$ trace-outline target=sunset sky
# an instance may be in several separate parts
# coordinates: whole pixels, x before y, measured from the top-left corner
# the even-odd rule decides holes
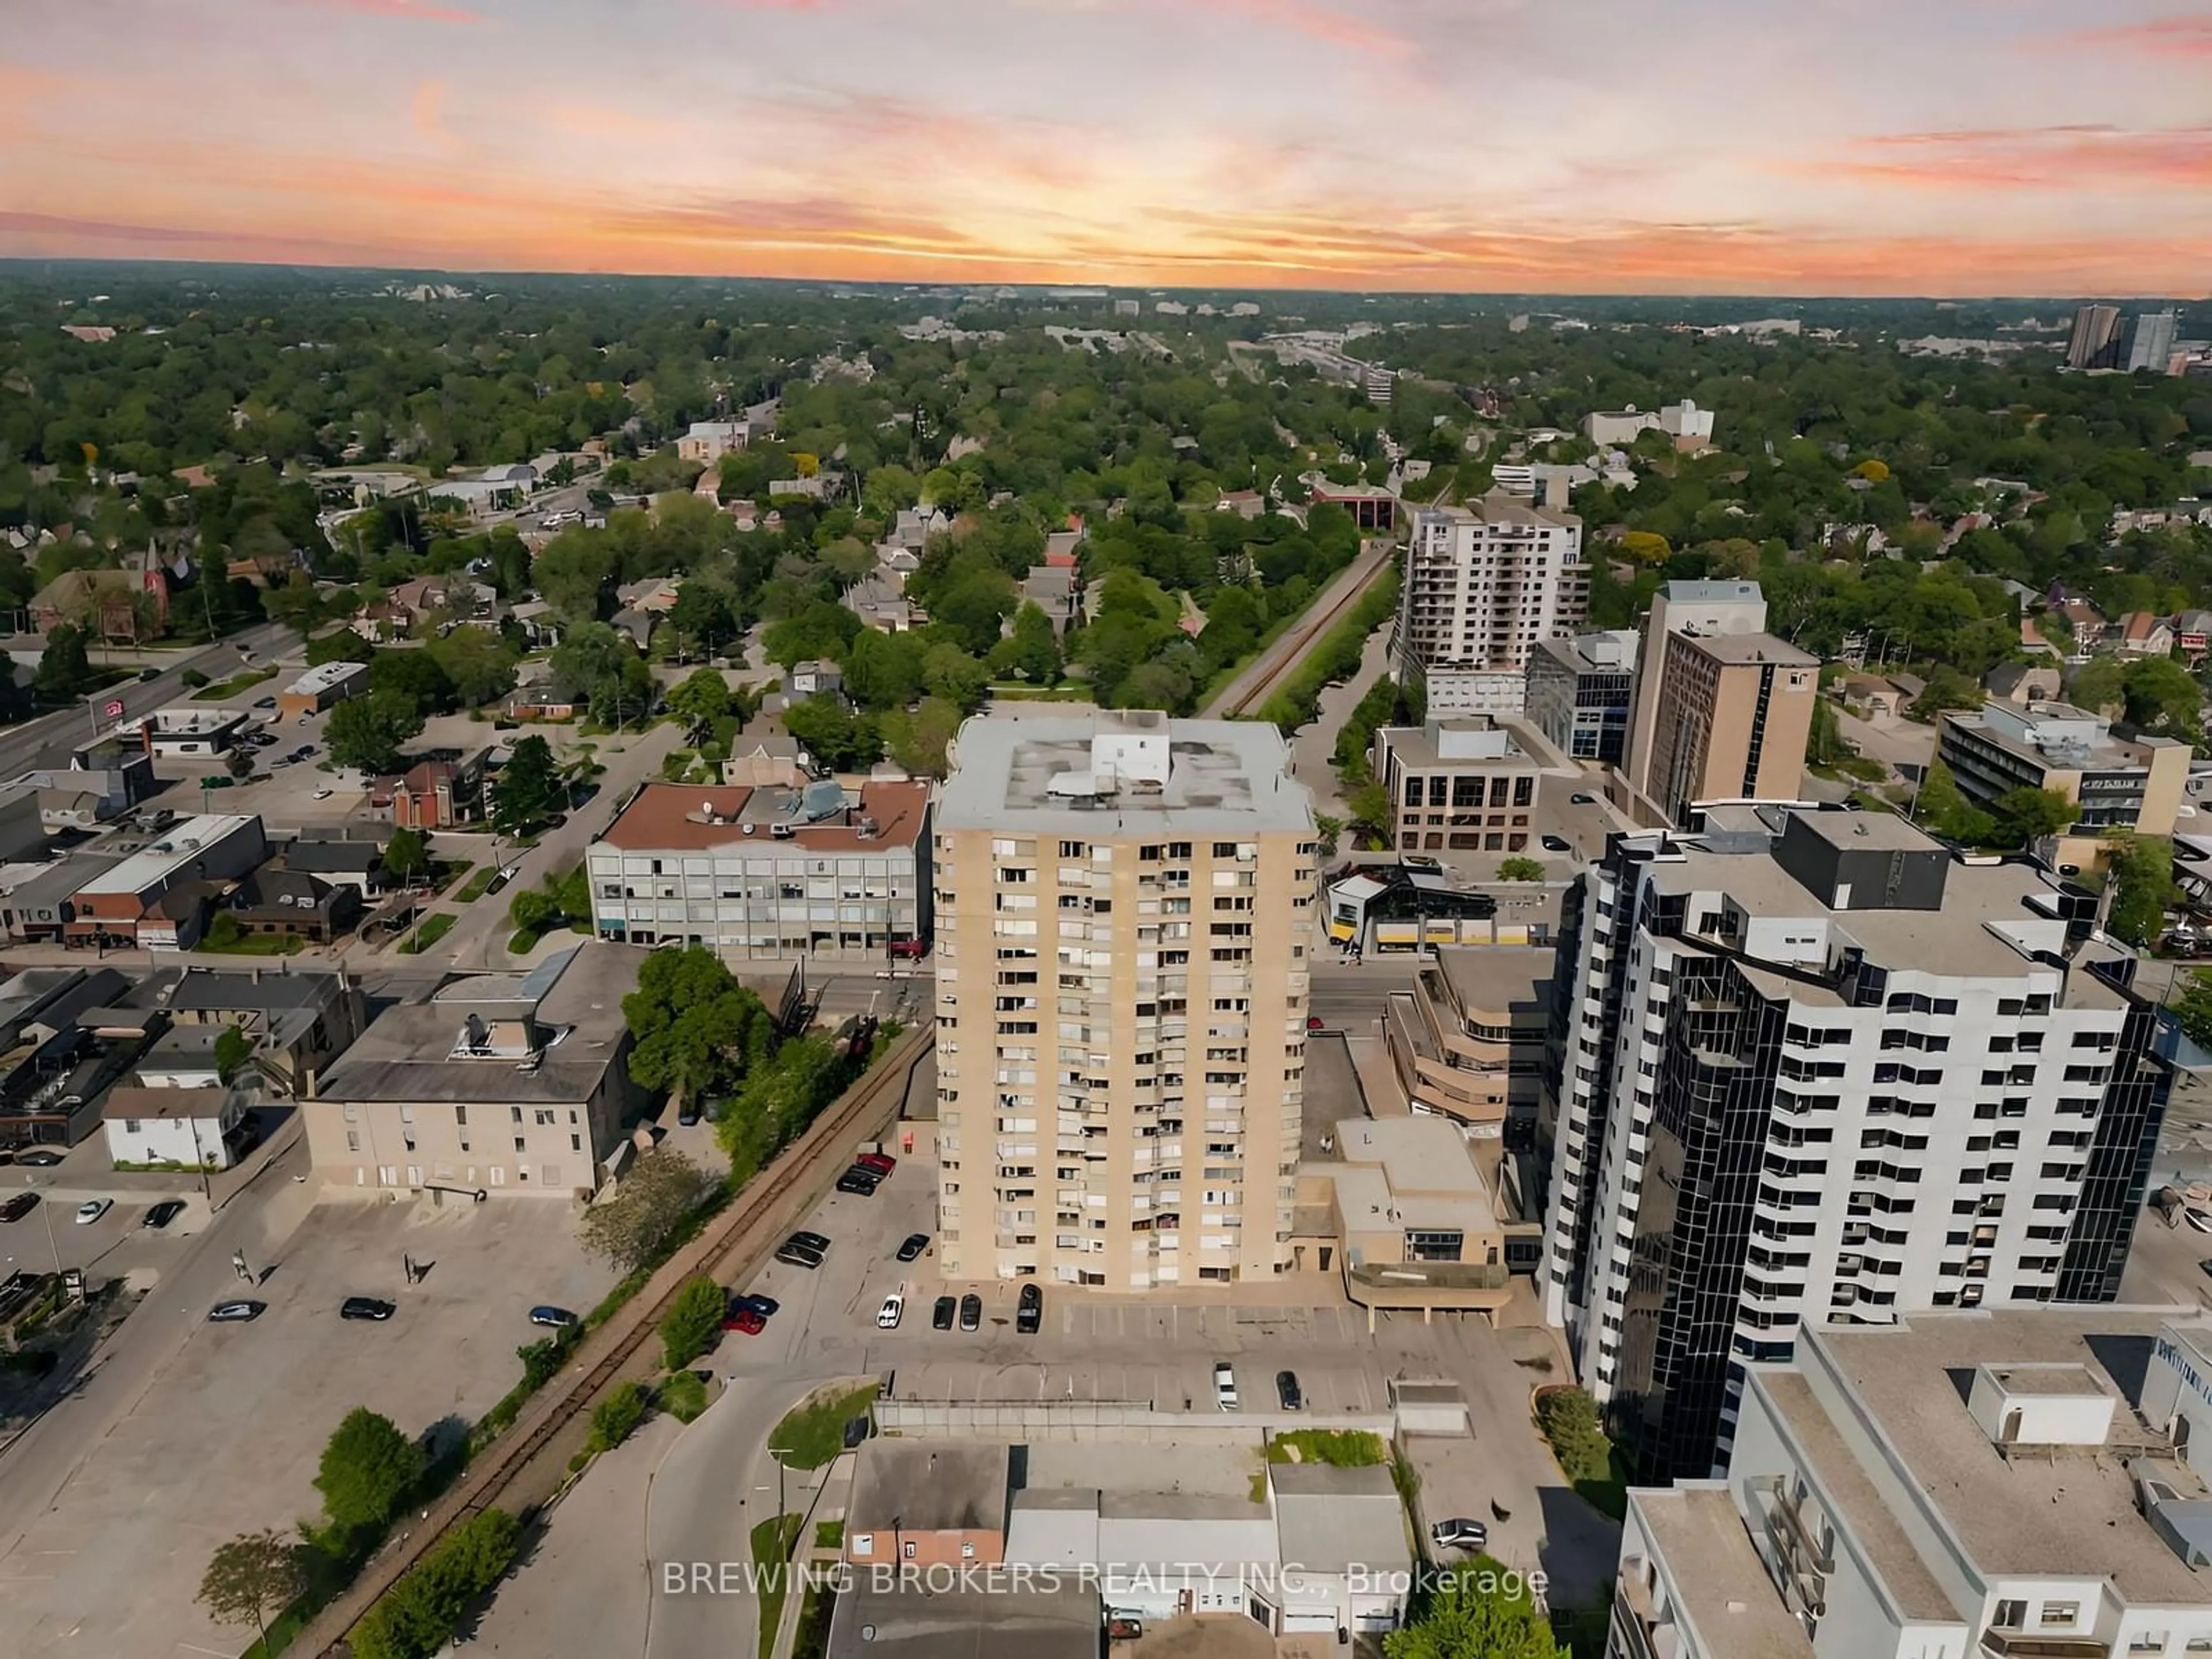
[[[2148,0],[5,0],[0,37],[0,253],[859,278],[1496,290],[2202,295],[2212,268],[2212,10]]]

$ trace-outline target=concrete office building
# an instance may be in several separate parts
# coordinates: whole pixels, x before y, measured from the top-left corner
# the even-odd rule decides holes
[[[2212,1332],[2194,1307],[1921,1314],[1893,1327],[1809,1332],[1791,1364],[1748,1366],[1729,1478],[1630,1492],[1607,1653],[1609,1659],[1968,1659],[1971,1655],[2075,1659],[2212,1654],[2212,1496],[2195,1467],[2212,1443]]]
[[[1963,860],[1894,814],[1741,807],[1716,809],[1702,833],[1621,836],[1587,878],[1561,944],[1537,1168],[1548,1214],[1542,1299],[1640,1479],[1704,1475],[1727,1461],[1747,1363],[1788,1358],[1801,1328],[1825,1322],[1887,1322],[1917,1309],[2112,1300],[2139,1215],[2171,1076],[2152,1051],[2155,1006],[2130,991],[2133,953],[2094,933],[2095,900],[2019,861]]]
[[[1525,712],[1528,720],[1558,749],[1571,757],[1619,766],[1624,759],[1638,665],[1638,635],[1625,629],[1538,641],[1526,673]]]
[[[1309,793],[1287,776],[1285,744],[1271,726],[1126,710],[1085,717],[975,718],[962,726],[939,804],[935,838],[941,1272],[947,1279],[1030,1277],[1124,1290],[1273,1277],[1289,1262],[1293,1174],[1298,1158],[1317,845]]]
[[[2069,368],[2083,369],[2115,367],[2118,360],[2121,313],[2117,306],[2090,304],[2077,308],[2067,347],[2065,364]]]
[[[2163,376],[2177,349],[2178,314],[2173,309],[2138,313],[2135,319],[2125,367],[2130,372],[2144,369]]]
[[[1573,633],[1588,614],[1589,574],[1582,556],[1582,524],[1574,515],[1539,508],[1505,495],[1494,493],[1471,507],[1421,508],[1415,514],[1394,646],[1401,678],[1425,678],[1429,714],[1518,714],[1524,705],[1526,670],[1539,641]]]
[[[1818,684],[1819,659],[1767,634],[1702,635],[1674,631],[1658,641],[1663,685],[1656,705],[1646,793],[1670,822],[1686,823],[1694,803],[1728,799],[1794,799],[1799,796]]]
[[[1637,791],[1648,793],[1650,763],[1659,712],[1668,696],[1667,639],[1676,633],[1704,636],[1759,635],[1766,629],[1766,605],[1757,582],[1724,580],[1666,581],[1656,590],[1644,625],[1625,753],[1628,781]]]
[[[924,782],[870,781],[851,799],[836,781],[823,779],[797,789],[647,783],[615,819],[587,854],[598,937],[639,945],[703,945],[732,959],[830,955],[881,960],[899,949],[918,950],[931,933],[929,792]]]
[[[1382,727],[1376,734],[1372,769],[1392,804],[1392,846],[1402,851],[1526,852],[1535,840],[1534,817],[1542,772],[1560,757],[1534,753],[1522,722],[1502,723],[1480,716],[1430,721],[1419,727]]]
[[[2172,835],[2186,793],[2192,753],[2190,744],[2169,738],[2118,736],[2104,718],[2062,702],[2031,702],[2024,708],[1990,700],[1978,714],[1948,714],[1939,726],[1938,752],[1968,799],[1986,809],[2014,788],[2052,789],[2081,808],[2074,830],[2082,837],[2126,831],[2160,836]]]

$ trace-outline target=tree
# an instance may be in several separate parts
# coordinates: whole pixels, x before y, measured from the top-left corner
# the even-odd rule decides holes
[[[1034,601],[1024,603],[1015,614],[1011,634],[992,648],[989,661],[994,672],[1014,675],[1031,684],[1048,684],[1058,682],[1062,668],[1061,651],[1049,618]]]
[[[2124,710],[2126,694],[2126,670],[2116,658],[2098,658],[2081,666],[2066,684],[2066,697],[2075,705],[2090,712],[2116,714]]]
[[[1546,867],[1542,861],[1525,856],[1510,856],[1501,860],[1498,867],[1498,876],[1500,880],[1519,882],[1538,882],[1545,879]]]
[[[420,1449],[389,1419],[364,1407],[356,1407],[343,1419],[322,1452],[314,1486],[323,1497],[325,1513],[333,1532],[342,1534],[373,1532],[386,1524],[406,1498],[422,1473]]]
[[[395,830],[384,850],[383,861],[387,872],[410,884],[428,869],[430,864],[427,834],[418,830],[401,826]]]
[[[758,994],[739,984],[717,956],[702,945],[654,952],[641,964],[637,989],[623,998],[624,1018],[637,1044],[629,1059],[630,1076],[647,1088],[665,1089],[682,1100],[696,1101],[766,1057],[773,1045],[773,1023]]]
[[[967,711],[979,706],[989,681],[989,672],[984,664],[957,646],[943,643],[930,647],[921,660],[922,678],[929,692]]]
[[[617,1385],[593,1409],[588,1449],[593,1451],[607,1451],[622,1443],[641,1421],[650,1404],[650,1396],[640,1382],[627,1379]]]
[[[2198,739],[2204,692],[2181,664],[2168,658],[2145,658],[2128,665],[2124,677],[2124,704],[2127,720],[2143,731],[2192,743]]]
[[[664,1368],[670,1370],[682,1370],[712,1344],[727,1305],[726,1291],[712,1278],[702,1274],[687,1280],[677,1292],[658,1328],[663,1342]]]
[[[1996,829],[1990,817],[1967,800],[1947,763],[1938,758],[1930,763],[1920,783],[1915,804],[1915,815],[1920,823],[1939,836],[1965,844],[1978,845],[1989,842]]]
[[[641,1155],[610,1194],[601,1197],[586,1211],[580,1227],[580,1241],[587,1251],[607,1260],[620,1272],[629,1273],[650,1263],[684,1221],[703,1202],[716,1182],[688,1156],[668,1147],[657,1147]]]
[[[317,666],[333,662],[370,663],[377,653],[374,644],[350,627],[340,627],[329,634],[307,641],[304,655],[308,666]]]
[[[735,707],[728,684],[720,671],[702,667],[667,691],[665,700],[671,712],[682,720],[695,742],[712,732],[716,723],[732,714]]]
[[[253,1043],[237,1024],[224,1024],[214,1046],[213,1057],[220,1081],[228,1085],[252,1058]]]
[[[427,647],[376,651],[369,665],[368,683],[372,691],[386,691],[405,700],[419,714],[451,713],[456,706],[455,686],[435,654]]]
[[[492,786],[492,818],[499,834],[511,837],[526,835],[556,815],[565,798],[550,745],[543,737],[532,733],[520,741]]]
[[[2212,1050],[2212,970],[2198,969],[2189,972],[2179,996],[2170,1005],[2184,1033],[2201,1047]]]
[[[2179,895],[2172,874],[2172,842],[2159,836],[2130,836],[2123,837],[2110,854],[2108,877],[2116,888],[2107,918],[2107,930],[2126,944],[2146,948],[2154,944],[2163,933],[2166,910]]]
[[[738,631],[728,599],[720,589],[696,580],[683,583],[678,589],[676,599],[668,614],[671,627],[689,647],[707,653],[733,638]]]
[[[1833,700],[1822,695],[1814,697],[1805,757],[1808,765],[1832,767],[1855,756],[1856,750],[1841,734],[1839,720]]]
[[[90,689],[95,677],[88,658],[85,630],[68,623],[62,623],[49,631],[33,682],[39,692],[56,701],[80,696]]]
[[[289,1605],[306,1591],[307,1579],[302,1547],[297,1540],[271,1530],[240,1534],[217,1547],[204,1572],[197,1598],[221,1624],[252,1624],[266,1646],[269,1616]]]
[[[1383,1639],[1384,1659],[1567,1659],[1567,1651],[1553,1637],[1547,1618],[1537,1610],[1525,1585],[1517,1575],[1503,1573],[1487,1559],[1439,1576],[1429,1603],[1407,1628],[1388,1633]]]
[[[1907,710],[1911,718],[1922,721],[1934,721],[1942,713],[1953,710],[1971,711],[1981,708],[1984,698],[1978,684],[1958,670],[1940,662],[1928,673],[1923,690]]]
[[[1621,552],[1640,565],[1653,566],[1663,564],[1672,555],[1673,550],[1666,537],[1644,531],[1630,531],[1621,536],[1619,544]]]
[[[457,1624],[471,1605],[495,1585],[514,1560],[520,1544],[520,1525],[507,1513],[493,1508],[463,1521],[375,1601],[348,1636],[356,1659],[429,1659],[452,1642]]]
[[[835,696],[821,694],[787,706],[783,717],[786,728],[822,766],[834,771],[855,771],[872,764],[883,753],[882,738],[872,720],[853,715]]]
[[[2006,792],[1993,803],[1997,833],[2008,845],[2023,846],[2064,830],[2079,817],[2080,808],[2057,791],[2021,787]]]
[[[231,777],[242,781],[252,773],[254,760],[253,752],[251,749],[240,747],[232,750],[225,757],[225,769]]]
[[[325,730],[331,758],[337,765],[356,768],[368,774],[386,774],[395,769],[401,747],[421,732],[424,721],[410,701],[398,693],[380,690],[341,703],[330,714]]]

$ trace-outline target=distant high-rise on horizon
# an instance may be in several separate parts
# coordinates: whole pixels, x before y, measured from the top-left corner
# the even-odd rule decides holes
[[[2160,311],[2141,313],[2136,317],[2125,366],[2128,370],[2147,369],[2163,375],[2177,346],[2179,313],[2171,308]]]
[[[2077,308],[2064,362],[2069,368],[2085,369],[2117,366],[2121,313],[2117,306],[2090,304]]]

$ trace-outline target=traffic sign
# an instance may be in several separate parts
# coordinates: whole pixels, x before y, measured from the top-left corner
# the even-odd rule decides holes
[[[119,700],[112,700],[105,704],[104,714],[107,718],[119,718],[125,713],[125,703]]]

